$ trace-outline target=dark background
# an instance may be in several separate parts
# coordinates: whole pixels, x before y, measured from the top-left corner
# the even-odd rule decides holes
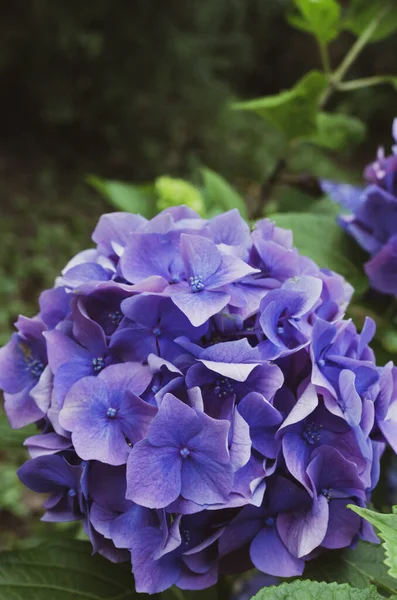
[[[163,174],[192,177],[202,163],[221,173],[244,191],[254,182],[261,182],[272,161],[271,132],[256,115],[231,111],[231,100],[267,95],[291,86],[308,70],[320,67],[316,45],[310,37],[291,28],[284,17],[287,0],[113,0],[88,1],[70,0],[19,0],[3,4],[0,10],[0,207],[0,341],[6,341],[12,322],[19,311],[31,316],[36,311],[38,291],[48,286],[71,255],[89,245],[90,233],[101,212],[112,209],[83,182],[87,173],[141,183]],[[390,144],[390,126],[396,113],[397,92],[388,85],[333,97],[327,109],[337,108],[363,119],[368,125],[368,138],[349,159],[352,167],[361,168],[373,155],[378,143]],[[396,72],[397,37],[368,46],[349,75],[353,77]],[[332,63],[337,65],[353,41],[353,36],[345,32],[331,47]]]

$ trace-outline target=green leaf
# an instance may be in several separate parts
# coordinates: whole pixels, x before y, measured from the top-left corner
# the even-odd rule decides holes
[[[341,5],[335,0],[293,0],[300,13],[291,13],[286,16],[290,24],[297,28],[314,35],[321,43],[326,44],[335,39],[341,30],[342,25],[341,20]]]
[[[28,437],[37,433],[37,428],[33,425],[29,426],[22,429],[11,429],[7,418],[5,413],[0,409],[0,450],[17,449],[21,449],[24,441]]]
[[[229,210],[235,208],[239,210],[242,217],[247,219],[247,208],[244,200],[230,184],[225,179],[215,172],[208,168],[205,167],[201,169],[204,181],[205,197],[209,209],[216,207],[222,207],[223,210]]]
[[[393,507],[393,513],[389,514],[383,514],[372,511],[368,509],[359,508],[350,504],[349,506],[352,510],[368,521],[379,530],[379,535],[384,541],[384,547],[386,555],[385,563],[389,568],[389,574],[393,577],[397,579],[397,506]]]
[[[134,582],[129,565],[116,565],[99,556],[91,556],[91,547],[89,543],[74,541],[53,541],[29,550],[0,553],[0,600],[131,600],[137,597],[134,588]]]
[[[328,551],[312,561],[308,562],[303,575],[304,578],[313,579],[320,581],[343,583],[347,583],[356,588],[362,589],[374,584],[378,588],[379,592],[388,596],[396,589],[396,581],[388,574],[387,569],[384,563],[385,555],[384,550],[381,545],[373,544],[360,541],[356,548],[332,551]]]
[[[376,42],[391,36],[397,29],[397,6],[394,2],[382,0],[352,0],[349,4],[349,11],[343,27],[358,36],[361,35],[371,22],[375,20],[384,9],[389,6],[389,10],[382,19],[375,32],[371,37],[370,42]]]
[[[91,175],[86,178],[86,181],[112,204],[115,208],[119,210],[143,215],[148,218],[152,217],[156,214],[155,201],[155,195],[153,190],[153,186],[149,185],[138,186],[118,181],[104,179]]]
[[[294,244],[302,254],[312,259],[322,268],[327,268],[343,275],[353,286],[358,294],[364,293],[368,286],[368,280],[358,259],[356,243],[340,228],[333,216],[309,213],[284,213],[269,216],[278,226],[292,230],[294,237]]]
[[[168,176],[163,176],[155,179],[155,189],[159,197],[157,201],[157,207],[160,211],[171,206],[185,205],[202,214],[205,209],[203,198],[198,190],[190,183],[182,179],[172,178]]]
[[[302,144],[296,152],[290,156],[289,167],[294,173],[300,174],[305,172],[313,175],[319,179],[327,179],[337,181],[342,181],[349,183],[356,184],[361,181],[361,174],[359,171],[355,172],[348,168],[344,164],[340,164],[333,156],[329,156],[324,150],[316,146],[309,144]]]
[[[317,115],[317,130],[315,134],[306,140],[318,146],[332,150],[342,150],[360,143],[365,139],[366,131],[366,126],[361,120],[342,113],[331,113],[319,112]]]
[[[234,104],[233,108],[237,110],[244,110],[257,112],[262,117],[268,121],[288,139],[293,139],[315,134],[317,130],[317,113],[319,100],[328,83],[325,75],[317,71],[312,71],[307,74],[290,90],[281,92],[276,95]]]
[[[316,198],[305,193],[295,187],[284,185],[278,185],[274,190],[274,197],[275,209],[273,209],[273,213],[277,211],[282,213],[291,212],[309,212],[316,203]],[[271,202],[266,202],[266,206],[267,208]],[[273,194],[272,199],[273,201]]]
[[[291,583],[284,583],[278,586],[273,586],[261,589],[255,596],[253,600],[381,600],[381,597],[374,587],[361,590],[353,588],[347,584],[328,583],[304,580],[304,581],[297,580]]]

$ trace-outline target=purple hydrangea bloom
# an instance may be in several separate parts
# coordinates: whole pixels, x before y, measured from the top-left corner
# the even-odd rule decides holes
[[[334,200],[342,205],[351,214],[342,215],[339,220],[343,228],[354,237],[358,243],[371,257],[364,266],[372,287],[380,293],[397,295],[397,145],[392,148],[392,155],[386,157],[383,148],[379,149],[376,161],[365,168],[364,174],[366,185],[363,189],[348,185],[324,181],[323,188]],[[397,142],[397,118],[393,124],[393,137]]]
[[[371,528],[346,509],[348,502],[364,506],[379,478],[379,462],[387,443],[397,452],[396,370],[391,363],[380,369],[369,346],[376,326],[368,319],[360,333],[344,315],[353,290],[340,275],[321,268],[293,248],[292,234],[264,219],[251,230],[235,209],[206,221],[187,207],[172,207],[151,220],[121,212],[102,216],[92,237],[96,247],[80,253],[69,262],[53,288],[40,295],[40,313],[33,319],[20,317],[10,342],[0,350],[0,386],[5,392],[5,409],[13,428],[36,422],[37,432],[24,442],[32,458],[18,471],[22,481],[36,492],[50,494],[44,504],[46,521],[81,520],[95,551],[114,561],[131,560],[137,591],[157,594],[175,584],[182,589],[202,589],[216,584],[219,574],[238,573],[255,567],[270,576],[290,577],[302,574],[306,561],[326,549],[351,546],[359,539],[375,540]],[[367,177],[386,194],[393,194],[394,179],[374,168]],[[348,190],[343,190],[354,212],[360,205]],[[386,235],[376,253],[394,241]]]

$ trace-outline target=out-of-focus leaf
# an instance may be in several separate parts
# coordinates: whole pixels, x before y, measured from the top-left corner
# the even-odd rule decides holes
[[[289,23],[295,27],[313,35],[322,43],[326,44],[337,37],[342,27],[341,18],[341,5],[335,0],[294,0],[294,3],[299,11],[299,13],[291,12],[287,16]]]
[[[240,211],[241,216],[245,218],[247,217],[247,208],[244,200],[230,184],[221,176],[208,168],[205,167],[201,169],[204,181],[204,195],[209,211],[214,207],[222,207],[223,210],[228,210],[236,208]]]
[[[349,3],[349,9],[346,20],[344,22],[344,28],[352,32],[357,36],[361,35],[371,22],[378,18],[382,11],[386,11],[384,15],[369,42],[376,42],[391,36],[397,29],[397,4],[392,0],[351,0]],[[384,10],[388,7],[388,11]]]
[[[309,213],[284,213],[269,216],[278,226],[292,230],[294,238],[294,244],[302,254],[314,260],[322,268],[326,268],[341,274],[350,282],[358,294],[363,293],[368,287],[368,280],[359,262],[354,261],[356,253],[356,244],[339,226],[333,216]]]
[[[309,212],[316,203],[316,199],[314,197],[307,194],[294,187],[286,185],[280,185],[275,188],[274,193],[274,203],[272,202],[273,206],[276,206],[277,212]],[[270,207],[270,201],[266,206]],[[276,212],[274,209],[272,212]],[[273,201],[273,194],[272,199]]]
[[[319,179],[325,179],[333,181],[342,181],[353,184],[361,180],[361,171],[355,172],[339,163],[324,150],[311,144],[301,144],[296,152],[290,156],[289,167],[293,172],[300,173],[307,172]]]
[[[319,112],[317,115],[317,130],[315,134],[306,140],[318,146],[332,150],[339,150],[348,148],[358,144],[365,139],[366,127],[364,123],[357,118],[341,113],[331,113]]]
[[[371,587],[361,590],[353,588],[347,584],[342,584],[320,582],[304,580],[298,580],[291,583],[284,583],[280,585],[263,588],[254,596],[253,600],[382,600],[375,587]]]
[[[0,553],[0,600],[131,600],[138,597],[134,589],[134,581],[128,565],[117,565],[99,556],[92,556],[90,544],[82,542],[65,540],[44,544],[34,549]]]
[[[118,181],[104,179],[91,175],[86,178],[87,183],[95,189],[101,194],[118,210],[128,212],[140,214],[148,218],[153,217],[156,212],[155,195],[152,185],[146,185],[138,186]]]
[[[0,408],[0,450],[5,450],[18,448],[21,449],[24,441],[26,438],[37,433],[37,428],[33,425],[31,425],[22,429],[11,429],[7,418],[4,412]]]
[[[204,201],[199,191],[190,183],[182,179],[172,178],[167,176],[163,176],[155,179],[155,189],[158,195],[157,203],[157,207],[160,211],[171,206],[185,205],[202,214],[205,209]]]
[[[315,134],[317,129],[317,115],[319,98],[327,85],[327,79],[325,75],[317,71],[312,71],[307,74],[290,90],[281,92],[276,95],[234,104],[233,107],[237,110],[245,110],[257,112],[262,117],[267,120],[288,139],[293,139]]]
[[[384,541],[383,545],[386,553],[385,563],[389,569],[389,575],[397,580],[397,506],[394,506],[392,514],[383,514],[372,511],[368,509],[360,508],[349,504],[349,508],[368,521],[379,530],[379,535]]]

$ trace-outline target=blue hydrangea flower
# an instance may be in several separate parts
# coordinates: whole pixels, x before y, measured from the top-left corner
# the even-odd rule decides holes
[[[96,247],[80,253],[68,263],[53,288],[40,295],[40,312],[34,319],[18,318],[17,331],[0,353],[0,386],[5,392],[5,409],[13,428],[36,422],[38,432],[24,442],[32,458],[18,471],[22,481],[37,493],[50,494],[44,504],[46,521],[81,520],[94,550],[113,561],[131,561],[137,591],[156,594],[175,584],[182,589],[203,589],[216,583],[219,573],[239,573],[254,567],[271,576],[289,577],[302,574],[307,560],[328,548],[350,547],[359,539],[376,540],[372,528],[346,509],[347,502],[364,506],[379,479],[380,459],[388,443],[397,452],[396,371],[391,363],[380,369],[369,346],[376,327],[369,318],[360,333],[344,315],[353,291],[340,275],[319,267],[294,249],[292,235],[264,218],[251,230],[235,209],[206,221],[184,206],[165,210],[151,220],[121,212],[102,216],[92,236]],[[395,192],[394,161],[380,157],[368,174],[372,187],[366,209],[350,189],[342,191],[351,209],[374,220],[369,238],[380,259],[387,244],[394,243],[386,226],[371,216],[376,194],[385,202]]]
[[[379,149],[376,161],[367,167],[364,172],[366,186],[362,188],[327,181],[323,181],[323,189],[337,202],[351,213],[340,217],[340,224],[355,238],[358,243],[371,257],[364,266],[372,287],[377,291],[387,294],[397,295],[397,146],[393,145],[391,156],[385,156],[383,148]],[[397,141],[397,118],[393,124],[393,137]]]

